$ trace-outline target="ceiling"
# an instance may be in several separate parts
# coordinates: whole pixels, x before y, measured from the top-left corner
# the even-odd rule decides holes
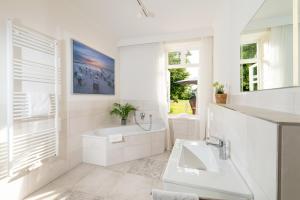
[[[122,39],[164,34],[188,32],[201,30],[203,28],[207,28],[211,27],[217,13],[217,10],[223,0],[143,0],[147,8],[154,14],[154,18],[144,18],[138,17],[139,8],[136,0],[70,0],[70,5],[77,8],[78,12],[87,16],[95,26],[100,29],[110,29],[115,34],[118,39]]]
[[[256,14],[254,18],[255,20],[259,20],[271,18],[283,17],[292,16],[293,8],[293,0],[265,0],[265,1],[261,7]]]

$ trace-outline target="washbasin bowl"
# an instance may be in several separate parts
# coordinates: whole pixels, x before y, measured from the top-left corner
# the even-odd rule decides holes
[[[204,199],[213,199],[236,200],[245,200],[254,199],[251,192],[238,171],[230,159],[226,160],[220,159],[218,150],[216,147],[207,145],[204,141],[193,141],[177,139],[175,143],[162,178],[163,182],[163,186],[165,190],[188,193],[194,193]]]
[[[219,170],[217,162],[214,154],[212,151],[211,147],[207,145],[204,143],[187,143],[182,146],[178,163],[178,167],[184,168],[185,169],[198,170],[203,171],[218,172]]]

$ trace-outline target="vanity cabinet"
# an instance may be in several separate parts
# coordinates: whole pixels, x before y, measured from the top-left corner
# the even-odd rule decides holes
[[[219,105],[211,104],[209,107],[209,112],[207,128],[207,134],[221,137],[231,142],[231,158],[248,185],[253,194],[255,200],[292,200],[299,199],[300,185],[300,128],[300,116],[291,114],[249,107],[232,105]]]

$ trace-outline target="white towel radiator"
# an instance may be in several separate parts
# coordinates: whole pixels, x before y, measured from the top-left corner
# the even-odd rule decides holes
[[[9,174],[12,176],[31,170],[41,165],[45,160],[58,155],[58,142],[59,122],[58,107],[60,88],[60,76],[58,50],[58,42],[53,38],[19,24],[13,21],[9,20],[7,24],[7,77],[8,83],[7,92],[8,114],[9,168]],[[34,93],[49,94],[50,102],[48,115],[36,117],[30,116],[30,93]]]

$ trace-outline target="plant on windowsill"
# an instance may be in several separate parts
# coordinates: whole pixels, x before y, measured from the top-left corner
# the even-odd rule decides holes
[[[123,105],[118,103],[114,103],[113,106],[112,110],[110,112],[111,115],[114,115],[120,118],[121,118],[121,125],[126,125],[127,121],[127,119],[130,113],[137,110],[136,109],[133,105],[127,103]]]
[[[227,99],[227,95],[224,91],[224,85],[218,82],[214,82],[213,85],[213,86],[215,89],[215,99],[217,104],[226,104]]]

